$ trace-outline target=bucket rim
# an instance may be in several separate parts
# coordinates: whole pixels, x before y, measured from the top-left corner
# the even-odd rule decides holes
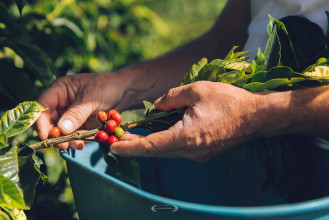
[[[314,212],[318,212],[327,210],[329,214],[329,196],[324,197],[317,199],[300,202],[296,203],[288,204],[264,206],[255,206],[251,207],[237,206],[222,206],[202,204],[190,202],[182,201],[161,196],[145,191],[122,181],[114,177],[104,173],[99,172],[72,157],[67,150],[60,150],[60,154],[63,159],[68,162],[73,163],[84,169],[92,174],[100,176],[126,190],[136,195],[150,200],[156,203],[161,204],[165,204],[174,206],[188,211],[204,213],[216,215],[242,217],[250,216],[255,217],[267,216],[265,217],[291,216],[307,214]]]

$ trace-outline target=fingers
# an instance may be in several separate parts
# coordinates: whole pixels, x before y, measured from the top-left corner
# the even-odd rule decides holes
[[[67,147],[71,147],[77,150],[82,150],[84,147],[84,141],[80,140],[75,140],[77,141],[72,141],[64,143],[62,143],[55,146],[63,150],[65,150],[69,148]]]
[[[45,112],[43,112],[40,116],[38,120],[36,121],[35,128],[41,140],[44,140],[48,138],[49,132],[53,125],[50,121],[50,118],[49,113]]]
[[[190,85],[186,85],[188,86],[183,86],[174,88],[169,90],[169,92],[154,102],[155,107],[159,110],[164,111],[168,111],[176,109],[180,109],[186,107],[190,105],[191,95],[190,89]]]
[[[63,135],[67,135],[72,133],[82,126],[82,125],[89,117],[93,112],[92,104],[88,102],[83,102],[85,103],[77,103],[72,105],[62,116],[58,123],[58,127],[59,127]]]
[[[168,152],[174,152],[182,149],[179,149],[179,135],[178,128],[181,121],[168,130],[163,131],[151,134],[145,137],[139,135],[129,134],[128,135],[125,134],[120,141],[115,143],[111,145],[110,149],[112,153],[117,154],[121,156],[160,156]]]
[[[57,110],[56,110],[59,105],[63,105],[63,103],[58,103],[60,102],[59,97],[62,97],[63,100],[65,100],[66,94],[62,91],[66,91],[65,89],[61,88],[61,84],[55,84],[44,92],[39,98],[38,101],[43,107],[47,109],[46,111],[42,113],[38,120],[36,122],[35,127],[38,134],[41,139],[44,140],[48,138],[48,136],[50,129],[54,126],[52,122],[58,120],[58,114]]]

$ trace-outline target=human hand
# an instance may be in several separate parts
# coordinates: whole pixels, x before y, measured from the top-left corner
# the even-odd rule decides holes
[[[261,115],[259,115],[257,103],[258,103],[259,96],[246,90],[226,84],[211,82],[202,81],[172,89],[165,95],[159,99],[154,104],[158,110],[167,111],[187,107],[183,118],[173,126],[167,130],[151,134],[146,137],[138,135],[126,133],[118,142],[111,145],[111,151],[122,156],[144,156],[167,157],[183,157],[198,161],[206,161],[218,154],[237,144],[245,141],[257,136],[257,132],[260,128]]]
[[[36,129],[40,138],[44,140],[48,138],[50,129],[56,125],[60,128],[62,135],[68,135],[79,129],[88,129],[95,128],[98,124],[94,114],[100,109],[108,109],[117,105],[123,94],[124,90],[124,86],[116,75],[117,74],[79,74],[72,76],[67,76],[60,78],[53,83],[52,86],[43,93],[38,100],[39,103],[47,109],[36,122]],[[84,141],[74,141],[58,145],[59,148],[63,149],[67,149],[69,145],[77,149],[82,149],[84,145]]]

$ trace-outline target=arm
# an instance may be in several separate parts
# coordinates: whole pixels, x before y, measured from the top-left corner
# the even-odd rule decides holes
[[[120,109],[125,109],[137,107],[141,107],[142,101],[146,99],[152,101],[161,96],[170,89],[179,85],[190,66],[204,57],[210,59],[223,58],[233,46],[238,46],[242,49],[247,39],[248,33],[247,29],[250,21],[250,4],[249,0],[229,0],[218,19],[210,30],[200,37],[178,48],[159,58],[122,69],[117,72],[125,76],[128,80],[122,102],[117,105]]]
[[[89,129],[96,126],[94,115],[96,111],[115,108],[120,111],[126,109],[141,106],[143,99],[154,100],[170,89],[169,88],[179,85],[189,67],[203,57],[214,58],[222,57],[235,45],[243,46],[247,38],[247,28],[249,21],[249,1],[245,0],[230,0],[212,29],[202,36],[171,52],[163,56],[153,60],[137,64],[117,71],[109,74],[81,74],[63,77],[55,81],[51,87],[42,94],[38,100],[40,104],[47,108],[46,112],[42,114],[36,123],[36,129],[41,139],[47,139],[49,131],[53,125],[57,125],[60,129],[63,135],[67,135],[79,129]],[[78,149],[82,149],[84,145],[82,141],[71,142],[72,146]],[[68,147],[68,143],[58,146],[64,150]]]
[[[262,135],[264,137],[280,135],[294,134],[308,136],[313,136],[325,138],[329,139],[329,130],[328,126],[329,120],[329,87],[326,86],[321,87],[282,92],[267,92],[260,95],[261,99],[259,108],[261,112],[264,112],[263,124],[262,126],[263,130]]]
[[[183,119],[167,130],[151,134],[146,137],[130,134],[125,134],[120,141],[111,145],[111,152],[124,156],[146,156],[169,157],[184,157],[199,161],[206,161],[218,154],[228,150],[236,145],[252,139],[291,134],[329,138],[329,132],[327,126],[329,119],[329,86],[282,92],[269,92],[255,93],[227,84],[204,81],[200,81],[188,85],[172,89],[164,96],[155,102],[157,109],[165,111],[187,107]]]

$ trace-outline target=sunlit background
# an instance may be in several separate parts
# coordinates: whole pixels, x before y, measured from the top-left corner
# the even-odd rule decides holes
[[[40,93],[50,85],[53,80],[61,76],[86,72],[110,72],[130,64],[158,56],[202,34],[210,28],[217,18],[227,0],[167,0],[163,1],[155,0],[43,0],[31,0],[26,4],[21,17],[13,0],[1,0],[0,5],[0,40],[8,39],[16,45],[27,57],[19,53],[16,47],[6,47],[0,50],[0,112],[14,107],[20,102],[28,100],[36,100]],[[77,219],[78,216],[75,209],[73,197],[66,171],[64,161],[59,157],[57,149],[47,149],[42,154],[47,168],[48,182],[38,185],[34,204],[31,210],[26,212],[28,219]],[[36,134],[32,128],[15,139],[19,142],[32,142],[36,140]],[[28,65],[27,60],[33,62],[35,66]]]

